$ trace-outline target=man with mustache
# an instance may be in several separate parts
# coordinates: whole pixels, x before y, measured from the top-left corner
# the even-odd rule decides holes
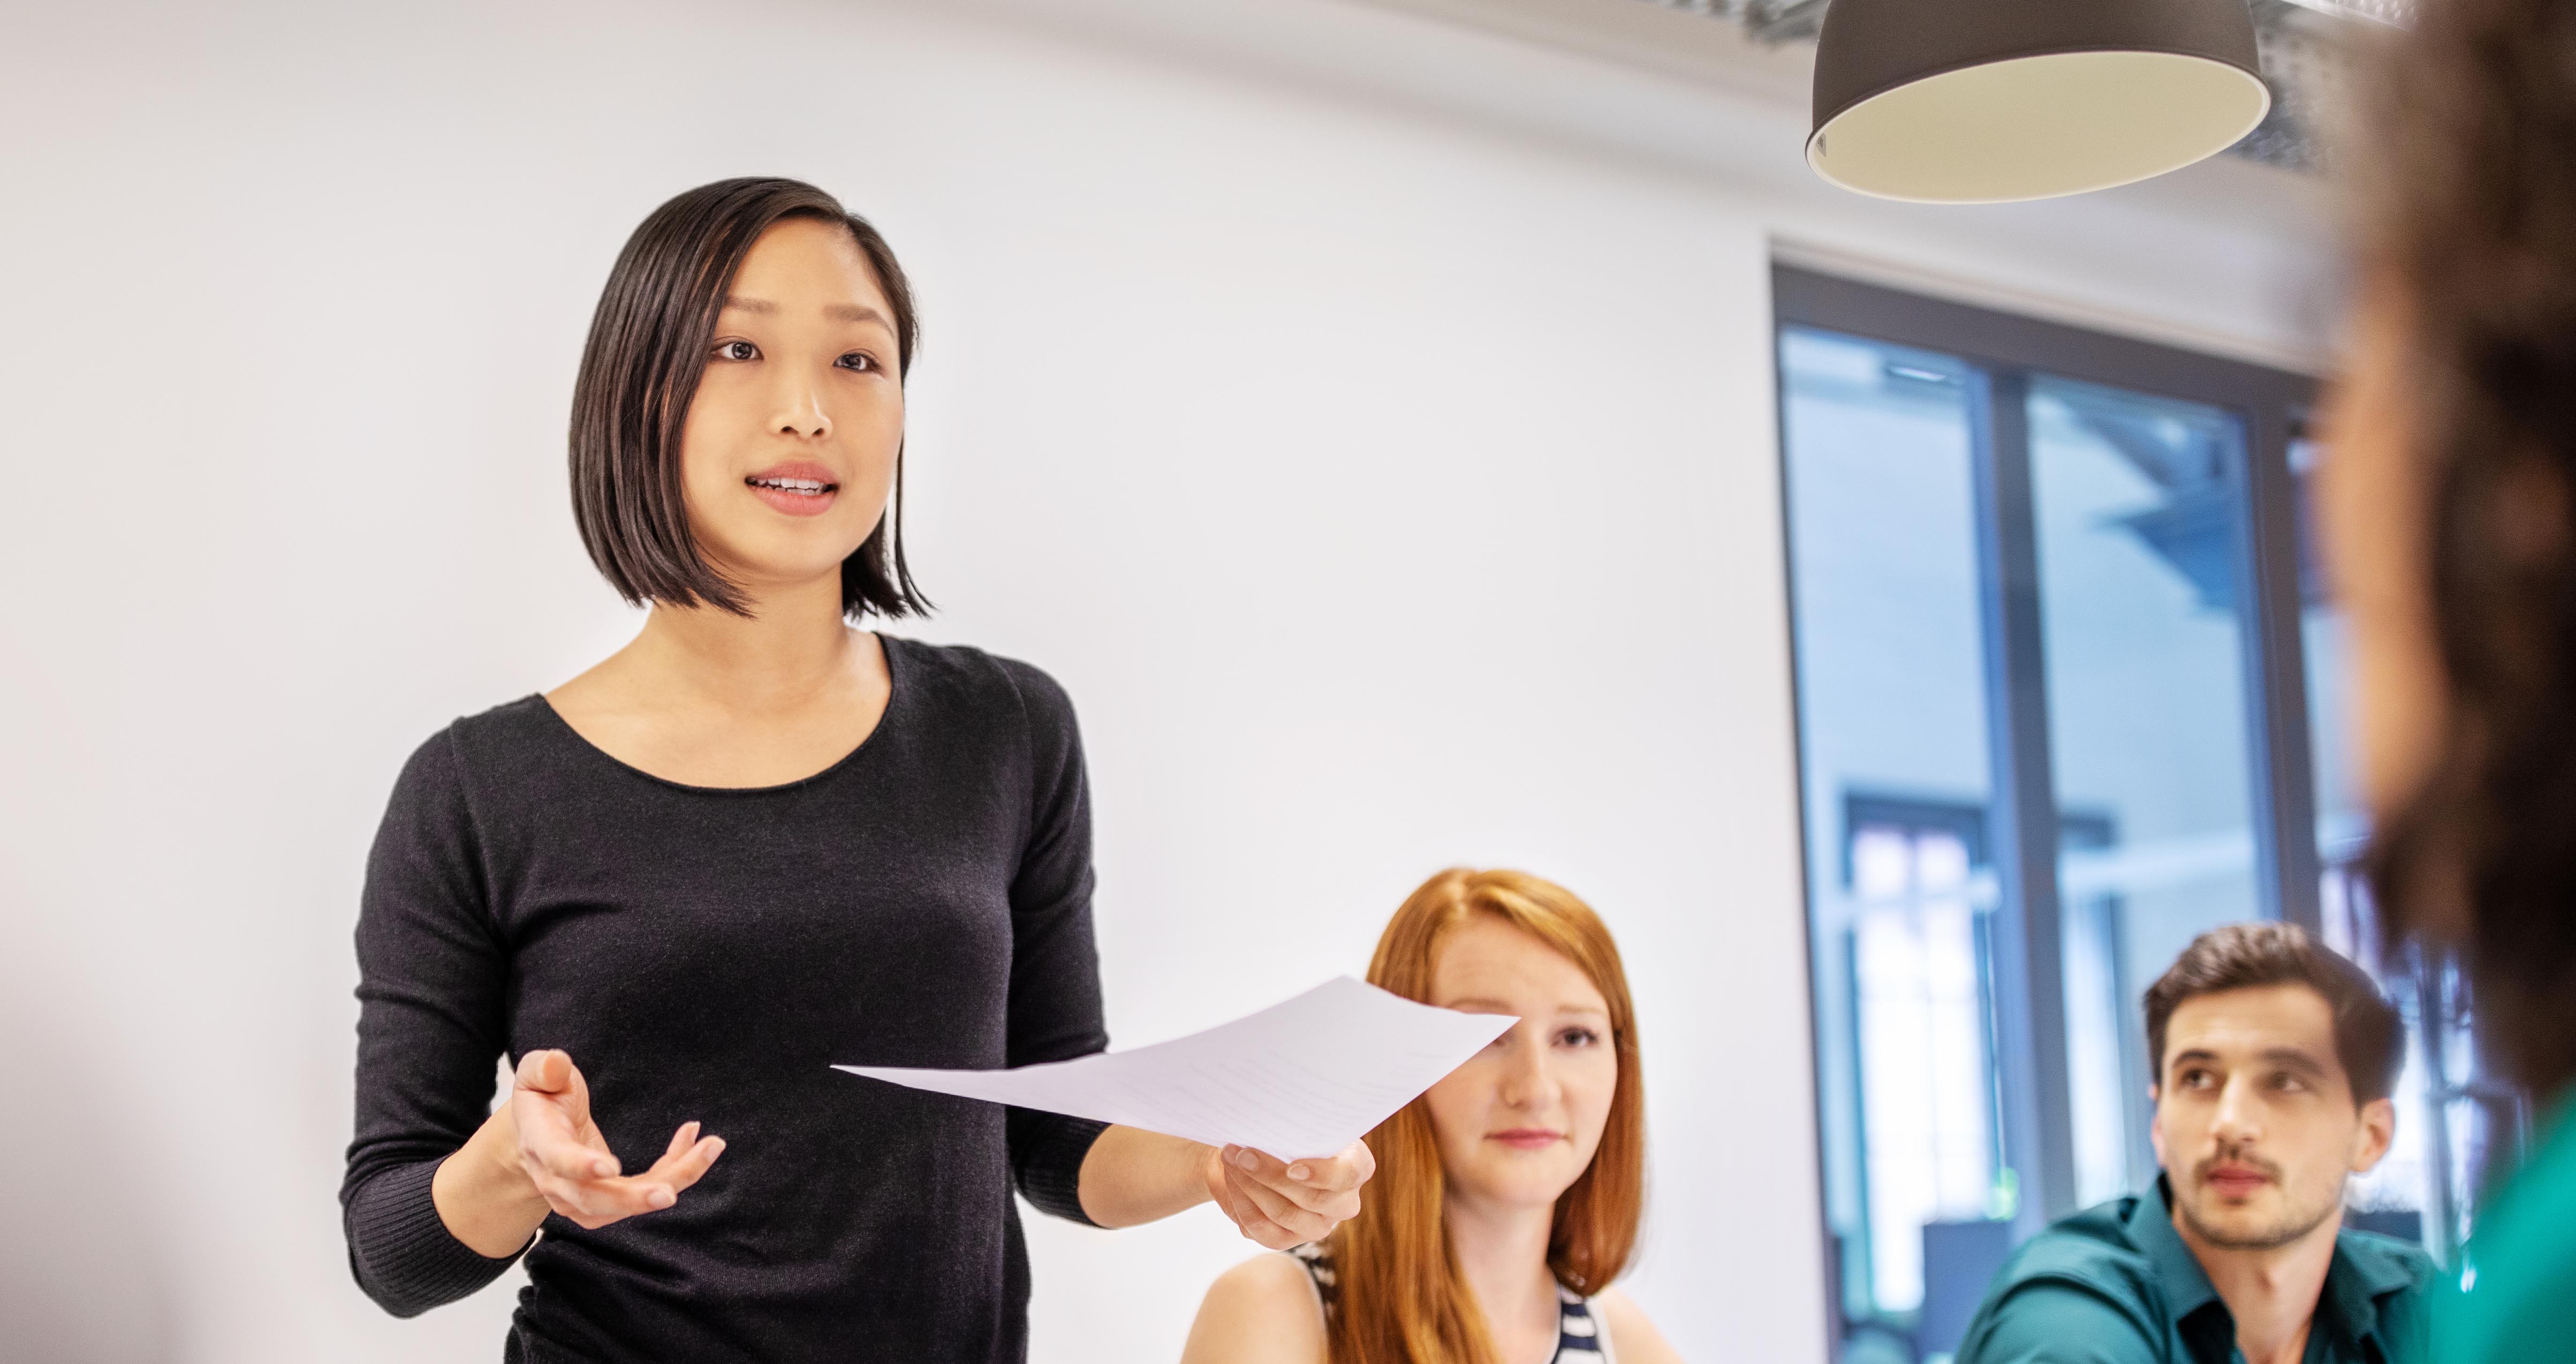
[[[1956,1364],[2414,1364],[2426,1357],[2427,1287],[2436,1269],[2419,1247],[2341,1226],[2346,1181],[2373,1168],[2389,1149],[2396,1121],[2389,1095],[2403,1056],[2403,1023],[2366,974],[2292,924],[2227,925],[2198,937],[2144,996],[2149,1050],[2157,1060],[2152,1138],[2163,1172],[2153,1189],[2081,1212],[2038,1234],[2008,1260],[1964,1337]]]

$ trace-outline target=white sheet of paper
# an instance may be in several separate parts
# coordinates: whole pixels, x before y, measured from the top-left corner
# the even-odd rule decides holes
[[[909,1087],[1126,1125],[1215,1145],[1241,1144],[1285,1160],[1335,1155],[1463,1063],[1517,1020],[1510,1015],[1462,1013],[1415,1003],[1345,975],[1260,1012],[1179,1039],[1126,1051],[994,1072],[841,1065],[836,1069]]]

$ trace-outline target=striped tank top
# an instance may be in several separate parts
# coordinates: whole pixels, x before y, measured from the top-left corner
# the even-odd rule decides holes
[[[1610,1338],[1590,1309],[1589,1300],[1559,1284],[1560,1316],[1558,1342],[1548,1364],[1617,1364]],[[1323,1311],[1329,1316],[1335,1302],[1335,1273],[1326,1250],[1320,1243],[1308,1243],[1288,1252],[1304,1265]]]

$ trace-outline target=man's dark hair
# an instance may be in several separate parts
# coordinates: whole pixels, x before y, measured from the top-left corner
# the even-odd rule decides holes
[[[900,382],[918,349],[918,326],[909,284],[889,246],[873,226],[817,187],[781,177],[727,179],[684,192],[650,213],[621,250],[598,303],[576,381],[568,446],[574,511],[583,542],[599,570],[629,603],[708,604],[748,615],[740,590],[706,561],[688,525],[679,446],[688,410],[703,373],[719,313],[738,268],[764,230],[787,218],[810,218],[844,225],[871,266],[894,314]],[[895,617],[928,613],[929,603],[911,579],[902,544],[902,454],[898,448],[889,513],[841,567],[843,612]]]
[[[2415,32],[2391,40],[2352,180],[2361,190],[2360,267],[2368,288],[2402,332],[2412,499],[2443,689],[2442,728],[2430,769],[2374,836],[2370,870],[2390,947],[2419,935],[2460,951],[2473,983],[2481,1046],[2545,1102],[2576,1084],[2576,698],[2576,175],[2576,6],[2561,0],[2445,0],[2420,6]]]
[[[2159,1085],[2163,1084],[2167,1027],[2176,1009],[2188,999],[2229,991],[2286,984],[2304,985],[2320,994],[2331,1009],[2336,1050],[2357,1106],[2390,1096],[2401,1064],[2405,1033],[2400,1016],[2365,971],[2294,924],[2264,922],[2226,925],[2199,935],[2145,994],[2147,1040]]]

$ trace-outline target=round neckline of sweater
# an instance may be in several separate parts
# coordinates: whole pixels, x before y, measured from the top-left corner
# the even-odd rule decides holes
[[[549,720],[553,728],[589,754],[621,772],[664,788],[686,794],[726,797],[749,797],[793,792],[831,778],[859,761],[895,720],[897,708],[906,693],[899,656],[902,641],[879,634],[888,667],[889,692],[886,705],[876,725],[849,752],[811,774],[782,783],[754,786],[712,786],[692,784],[657,775],[614,756],[581,734],[553,706],[543,693],[532,693],[529,698]]]

